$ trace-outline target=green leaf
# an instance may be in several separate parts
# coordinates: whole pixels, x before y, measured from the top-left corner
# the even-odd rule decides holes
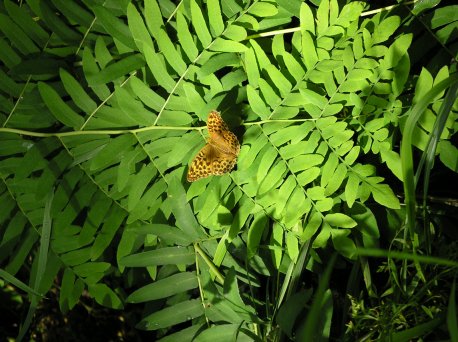
[[[161,116],[158,116],[157,125],[160,126],[184,126],[190,124],[193,120],[191,116],[186,112],[180,111],[170,111],[164,110]]]
[[[296,82],[301,81],[304,76],[305,72],[305,71],[300,63],[290,54],[286,52],[284,52],[282,56],[284,60],[285,65],[289,72],[294,78]]]
[[[124,151],[128,150],[131,145],[135,143],[135,138],[129,135],[122,135],[113,139],[112,139],[93,157],[91,161],[90,168],[92,170],[100,170],[105,168],[118,162],[122,159]]]
[[[354,146],[350,151],[345,157],[345,161],[348,165],[352,165],[355,162],[359,155],[360,150],[360,146]]]
[[[296,237],[292,232],[288,232],[286,235],[286,239],[285,239],[287,251],[289,256],[293,262],[296,262],[298,258],[299,254],[299,250],[298,241]]]
[[[374,46],[376,44],[378,44],[384,42],[396,31],[400,24],[400,18],[397,16],[390,16],[386,18],[376,27],[376,29],[372,36]]]
[[[309,32],[305,31],[306,32],[302,32],[302,54],[304,63],[307,69],[307,70],[311,70],[315,68],[315,65],[318,61],[318,57],[314,42]]]
[[[141,170],[137,173],[135,178],[129,183],[130,187],[128,197],[128,209],[133,210],[137,205],[149,184],[157,174],[157,171],[153,165],[149,164],[150,165],[144,165]]]
[[[249,13],[255,16],[262,17],[267,17],[276,15],[278,12],[278,10],[275,5],[271,4],[272,3],[260,2],[256,2],[249,8],[248,13]]]
[[[186,101],[188,101],[189,107],[194,113],[200,113],[204,112],[204,110],[207,104],[201,96],[196,90],[194,85],[190,83],[187,82],[183,84],[183,88],[185,92],[186,96]]]
[[[240,289],[238,283],[237,276],[234,265],[231,266],[224,279],[223,289],[222,294],[229,303],[226,307],[233,309],[239,316],[240,318],[245,319],[249,322],[253,322],[252,318],[255,313],[254,308],[250,306],[245,304],[241,296]],[[256,262],[261,260],[255,257]],[[213,298],[214,301],[217,298]],[[208,299],[212,300],[212,298]]]
[[[88,289],[91,296],[95,298],[96,302],[106,307],[113,309],[123,309],[123,303],[114,291],[110,289],[107,285],[103,284],[96,284],[92,285],[89,285]]]
[[[195,261],[195,256],[194,252],[191,248],[175,247],[168,247],[135,254],[124,257],[120,260],[120,264],[127,267],[142,267],[158,265],[166,265],[173,264],[171,265],[184,264],[193,264]]]
[[[159,54],[154,51],[152,47],[145,45],[144,48],[143,46],[147,65],[155,78],[158,84],[168,91],[172,91],[173,88],[174,90],[175,82],[169,74],[166,68],[162,59],[161,59]]]
[[[348,177],[347,183],[345,189],[345,195],[346,201],[350,209],[353,205],[357,197],[359,184],[360,184],[360,180],[358,176],[351,172]]]
[[[249,81],[249,84],[253,87],[258,87],[258,83],[260,76],[258,65],[255,54],[255,53],[252,47],[245,52],[245,66],[247,77]]]
[[[186,71],[187,67],[181,56],[177,51],[174,46],[166,31],[161,27],[156,34],[156,40],[159,46],[161,52],[164,56],[167,63],[171,65],[171,66],[179,75],[183,75]]]
[[[133,50],[135,50],[136,46],[133,38],[128,26],[121,20],[114,15],[114,12],[104,7],[97,5],[92,5],[91,9],[92,9],[96,16],[98,21],[102,24],[106,31],[113,37],[114,37],[123,43],[124,45]]]
[[[372,194],[374,198],[375,201],[389,208],[395,209],[399,209],[400,208],[400,204],[398,199],[395,195],[390,187],[386,184],[376,184],[372,190]]]
[[[261,195],[266,193],[274,188],[276,188],[282,181],[285,174],[286,169],[286,165],[282,162],[277,163],[274,167],[272,167],[266,177],[262,181],[260,186],[258,190],[258,195]]]
[[[91,75],[95,75],[99,73],[99,68],[90,48],[86,47],[83,51],[83,61],[82,59],[83,66],[83,70],[86,77],[91,77]],[[108,87],[104,84],[93,86],[92,89],[95,93],[100,99],[106,99],[110,95],[110,91]]]
[[[18,84],[4,72],[0,69],[0,90],[10,95],[15,97],[19,97],[21,93],[22,89],[22,87]]]
[[[60,76],[65,89],[77,106],[85,112],[89,114],[93,112],[97,107],[96,103],[87,93],[77,80],[69,73],[65,69],[60,69]]]
[[[263,215],[255,215],[253,222],[250,227],[248,234],[247,244],[248,254],[248,259],[256,255],[259,244],[261,240],[262,235],[267,225],[267,217]]]
[[[346,4],[342,9],[340,14],[336,21],[335,20],[334,25],[338,25],[344,27],[349,27],[351,23],[359,19],[361,14],[364,9],[364,3],[359,1],[354,1],[356,2],[351,2]]]
[[[194,42],[193,36],[191,34],[189,30],[189,25],[181,12],[177,12],[176,17],[177,15],[177,33],[179,42],[190,61],[194,61],[197,57],[199,52]]]
[[[127,119],[135,125],[139,125],[148,126],[152,125],[157,117],[145,108],[142,103],[133,98],[132,94],[124,88],[116,87],[114,95],[114,99],[117,103],[125,118]]]
[[[326,32],[329,26],[330,1],[326,0],[320,2],[316,15],[316,23],[317,21],[316,28],[317,36],[325,35]]]
[[[276,68],[271,64],[265,68],[268,74],[272,81],[279,90],[283,97],[290,93],[292,86],[291,84],[285,76]]]
[[[84,288],[84,283],[80,280],[76,278],[74,272],[70,268],[66,268],[63,275],[61,283],[60,293],[59,300],[59,306],[62,311],[65,312],[72,309],[76,304],[81,295]]]
[[[141,68],[145,65],[145,60],[141,54],[134,54],[124,58],[119,61],[109,65],[98,73],[87,77],[89,85],[96,85],[105,84],[113,81],[130,74],[132,72],[137,70]]]
[[[76,2],[71,2],[63,0],[52,0],[52,2],[61,13],[65,15],[68,20],[75,22],[84,27],[89,27],[94,19],[94,16],[89,12],[85,6],[80,6],[80,4]]]
[[[323,221],[321,213],[316,212],[314,213],[313,213],[310,219],[305,227],[302,235],[301,238],[302,241],[307,241],[313,237],[318,230],[322,224]]]
[[[271,108],[275,108],[279,106],[280,105],[282,100],[281,99],[276,93],[270,85],[270,84],[263,79],[259,79],[259,87],[263,97]]]
[[[428,9],[432,8],[436,6],[440,3],[440,0],[423,0],[425,1],[420,1],[414,4],[414,6],[412,10],[412,13],[417,16],[422,12]]]
[[[439,156],[442,163],[453,171],[458,172],[458,149],[448,141],[440,141],[439,144],[438,148],[440,152]]]
[[[139,227],[131,228],[131,231],[137,234],[153,234],[159,237],[165,244],[170,245],[176,245],[187,246],[191,244],[192,240],[181,230],[175,227],[162,224],[150,224],[142,226]]]
[[[334,213],[330,214],[327,214],[324,218],[325,222],[334,227],[347,228],[352,228],[356,226],[358,224],[352,218],[344,214],[340,213]]]
[[[341,185],[347,174],[347,167],[343,164],[339,164],[336,169],[333,175],[329,181],[326,187],[325,193],[328,197],[329,196],[337,191]]]
[[[201,324],[196,324],[189,327],[161,338],[158,342],[165,342],[186,341],[194,341],[195,337],[198,333],[203,327],[203,325]]]
[[[221,324],[219,325],[215,325],[203,331],[198,335],[196,337],[193,341],[200,342],[223,341],[230,341],[241,340],[241,336],[243,336],[243,333],[239,331],[240,324]]]
[[[204,310],[200,299],[194,299],[175,304],[153,313],[143,318],[139,324],[138,322],[137,328],[144,330],[156,330],[169,327],[201,316],[204,312]]]
[[[191,19],[192,24],[201,43],[204,48],[208,47],[212,41],[212,38],[209,31],[205,20],[202,14],[202,10],[198,5],[195,0],[190,0],[191,15],[192,21]]]
[[[198,284],[197,278],[195,272],[185,272],[183,273],[178,273],[163,279],[158,280],[151,284],[142,287],[130,294],[126,300],[129,303],[139,303],[164,298],[196,288]]]
[[[257,92],[252,86],[248,84],[246,88],[247,88],[247,92],[248,100],[253,111],[262,119],[266,119],[269,115],[270,111],[265,104]]]
[[[37,22],[33,20],[32,16],[27,11],[25,6],[20,7],[8,0],[4,2],[5,7],[8,12],[10,18],[15,21],[18,26],[23,30],[25,34],[33,40],[39,47],[43,47],[49,39],[49,35]],[[19,38],[17,35],[14,41]]]
[[[212,30],[213,36],[220,36],[224,30],[224,28],[223,17],[222,19],[220,4],[218,0],[208,0],[207,3],[208,11],[208,15],[210,26]]]
[[[72,127],[75,129],[79,129],[83,124],[83,118],[75,112],[64,102],[56,91],[49,85],[45,83],[41,82],[37,84],[41,96],[55,118],[62,123],[67,126]]]
[[[246,39],[247,37],[247,33],[244,27],[240,26],[236,24],[230,24],[232,25],[228,26],[224,32],[223,36],[227,38],[232,41],[237,41],[239,42]]]
[[[123,222],[126,215],[125,211],[114,209],[117,207],[112,207],[107,219],[105,219],[102,227],[95,240],[91,250],[91,260],[93,261],[98,259],[102,254],[107,249],[114,238],[116,233],[121,226]]]
[[[144,104],[158,112],[161,110],[165,103],[165,100],[137,77],[132,77],[129,82],[132,89],[135,94]]]
[[[276,269],[279,269],[280,267],[283,253],[282,249],[283,245],[283,229],[278,223],[274,223],[273,226],[273,231],[271,237],[270,244],[273,248],[271,256],[272,256],[272,260]]]
[[[355,259],[356,251],[356,246],[353,240],[347,236],[347,232],[344,230],[332,229],[331,231],[332,241],[335,249],[344,256],[350,259]]]
[[[409,48],[413,38],[413,34],[406,34],[397,38],[393,44],[389,47],[388,51],[384,53],[383,65],[382,66],[387,69],[392,68],[398,65],[403,59],[402,57],[406,55],[408,47]]]
[[[0,13],[0,29],[5,35],[15,46],[22,54],[26,55],[40,52],[40,51],[31,39],[25,34],[21,28],[12,21],[9,17],[4,14]]]
[[[146,22],[149,30],[157,40],[157,35],[159,30],[164,26],[163,15],[159,6],[156,0],[145,0],[144,5],[144,13]]]
[[[143,45],[147,45],[151,47],[153,46],[153,42],[149,33],[140,14],[132,3],[129,3],[127,7],[127,11],[128,25],[131,33],[133,37],[135,43],[140,51],[144,53]]]
[[[456,8],[457,10],[458,6],[456,5],[448,5],[450,6],[445,6],[434,11],[434,15],[432,19],[431,20],[431,28],[434,29],[457,21]]]
[[[311,10],[309,6],[304,2],[300,4],[300,25],[301,31],[308,31],[313,35],[315,35],[315,19]]]
[[[222,38],[216,38],[216,39],[209,47],[212,51],[227,52],[237,52],[242,53],[246,51],[247,50],[246,46],[238,42],[224,39]]]
[[[76,266],[73,270],[78,276],[83,277],[87,277],[93,274],[94,273],[102,273],[108,270],[111,266],[109,263],[103,262],[90,262]]]
[[[238,56],[234,53],[219,53],[221,54],[216,54],[210,58],[207,62],[203,64],[199,71],[202,76],[206,76],[210,75],[219,70],[225,67],[230,66],[239,65],[239,60]]]
[[[323,96],[311,90],[307,89],[300,89],[300,92],[303,98],[305,103],[315,104],[314,105],[321,109],[325,108],[325,107],[328,103],[327,99]]]
[[[34,8],[34,12],[41,18],[51,32],[58,37],[64,41],[70,44],[75,44],[80,42],[82,38],[82,35],[76,32],[68,26],[66,21],[61,19],[61,16],[57,15],[56,10],[50,7],[47,2],[38,2],[36,5],[37,8]]]
[[[173,198],[172,205],[172,210],[175,216],[176,220],[176,225],[181,229],[189,236],[195,238],[199,238],[203,237],[203,233],[189,205],[186,200],[186,194],[184,190],[183,186],[179,181],[175,179],[169,187],[168,192],[169,196]]]
[[[297,177],[298,183],[302,186],[304,186],[312,182],[316,179],[317,179],[320,174],[320,168],[316,167],[312,167],[300,173]]]

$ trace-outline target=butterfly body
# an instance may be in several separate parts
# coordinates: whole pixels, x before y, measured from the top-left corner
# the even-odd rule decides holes
[[[207,126],[209,133],[209,137],[206,144],[198,153],[193,160],[188,170],[187,179],[190,182],[213,175],[222,175],[232,170],[236,163],[240,149],[240,145],[235,135],[230,131],[218,112],[212,111],[209,115],[207,122]]]

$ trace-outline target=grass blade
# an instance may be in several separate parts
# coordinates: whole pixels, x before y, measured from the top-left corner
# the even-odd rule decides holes
[[[38,264],[35,278],[33,281],[34,286],[33,287],[34,292],[38,292],[42,278],[46,268],[50,239],[52,223],[51,216],[51,207],[54,195],[54,190],[53,188],[47,197],[44,210],[43,223],[41,234],[40,244],[38,256]],[[33,294],[32,298],[26,318],[21,326],[17,339],[17,341],[22,341],[31,324],[33,316],[37,307],[39,299],[37,295]]]

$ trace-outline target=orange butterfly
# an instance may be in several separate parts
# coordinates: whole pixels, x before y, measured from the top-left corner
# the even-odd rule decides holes
[[[190,182],[213,175],[222,175],[232,170],[236,163],[240,148],[240,144],[236,137],[229,129],[217,111],[211,111],[208,117],[207,125],[209,136],[206,144],[198,153],[193,160],[188,170],[187,179]]]

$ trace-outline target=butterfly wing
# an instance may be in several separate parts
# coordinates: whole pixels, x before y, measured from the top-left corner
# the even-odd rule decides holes
[[[236,136],[229,129],[227,125],[222,118],[218,112],[212,111],[209,115],[207,122],[207,127],[209,132],[210,138],[209,143],[225,154],[232,154],[238,156],[240,149],[240,145],[238,140]]]
[[[198,153],[194,158],[189,167],[187,175],[187,180],[190,182],[196,181],[196,180],[210,176],[212,173],[212,168],[211,164],[212,160],[212,156],[215,151],[214,147],[207,143]]]
[[[212,161],[212,174],[217,175],[222,175],[231,171],[235,165],[236,163],[237,158],[235,155],[231,154],[225,154],[218,151],[217,152]]]
[[[225,145],[228,146],[229,152],[237,157],[240,151],[240,144],[235,134],[229,131],[224,131],[222,134],[223,138],[226,143]]]
[[[236,156],[232,154],[226,154],[207,143],[199,152],[193,160],[188,170],[187,179],[190,182],[213,175],[222,175],[232,170],[236,162]]]
[[[190,182],[213,175],[221,175],[231,171],[235,165],[240,149],[240,145],[235,135],[230,131],[218,112],[212,111],[209,115],[207,122],[207,126],[209,133],[208,143],[200,150],[193,160],[188,170],[187,179]]]
[[[220,115],[218,111],[211,111],[209,115],[207,121],[207,126],[210,136],[214,135],[215,134],[222,135],[220,134],[224,131],[229,131],[228,127]]]

